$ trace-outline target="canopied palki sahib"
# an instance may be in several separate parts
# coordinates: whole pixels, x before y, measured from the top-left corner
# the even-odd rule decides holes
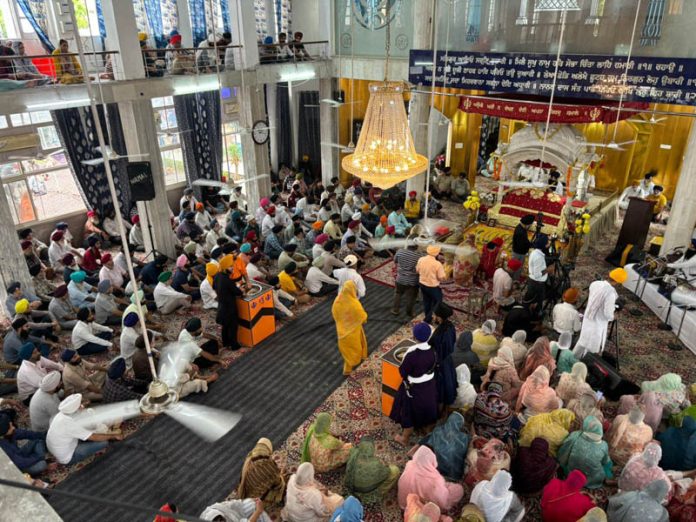
[[[696,522],[696,65],[696,1],[666,0],[0,0],[0,245],[0,339],[0,520],[288,522],[638,522]]]

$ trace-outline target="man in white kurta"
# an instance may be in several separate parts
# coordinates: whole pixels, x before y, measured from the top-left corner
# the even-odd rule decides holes
[[[622,284],[627,279],[627,272],[620,267],[610,272],[608,280],[596,281],[590,285],[588,301],[585,309],[580,336],[574,350],[574,355],[580,360],[585,353],[600,353],[604,348],[607,336],[609,323],[613,321],[618,294],[614,287],[618,284]]]
[[[63,365],[41,356],[40,352],[35,347],[29,359],[23,360],[16,375],[18,392],[18,398],[23,401],[29,398],[39,389],[42,380],[50,371],[63,371]]]
[[[191,302],[191,296],[174,290],[171,286],[172,273],[168,271],[160,274],[158,283],[154,290],[153,295],[158,311],[163,314],[169,314],[180,308],[190,306]]]

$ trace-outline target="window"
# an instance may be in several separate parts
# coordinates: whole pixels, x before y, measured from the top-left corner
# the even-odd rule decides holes
[[[0,38],[5,39],[17,39],[19,36],[15,22],[15,14],[10,2],[15,0],[0,0]]]
[[[165,184],[169,185],[186,181],[186,174],[180,140],[180,135],[174,107],[173,97],[170,96],[161,98],[153,98],[152,103],[155,114],[155,118],[158,130],[158,139],[165,178]]]
[[[96,0],[73,0],[73,4],[75,12],[75,16],[80,36],[88,37],[92,35],[100,36],[96,8]]]
[[[223,140],[222,163],[222,174],[227,180],[231,179],[236,182],[243,180],[244,167],[243,164],[241,138],[241,127],[238,120],[234,120],[223,124]]]

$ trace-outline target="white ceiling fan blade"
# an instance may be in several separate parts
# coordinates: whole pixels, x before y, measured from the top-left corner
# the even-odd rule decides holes
[[[193,343],[182,343],[177,342],[169,344],[162,348],[160,355],[158,374],[159,379],[164,382],[171,388],[178,386],[181,377],[188,369],[190,364],[195,357],[197,351],[197,346]]]
[[[124,420],[139,416],[141,413],[138,400],[126,401],[92,407],[81,411],[74,417],[77,423],[87,430],[99,424],[111,425]]]
[[[85,160],[81,161],[81,164],[89,166],[95,166],[100,165],[104,163],[104,159],[102,158],[94,158],[96,159]]]
[[[412,239],[399,238],[389,239],[378,239],[370,238],[368,241],[372,249],[378,251],[390,249],[399,249],[407,247],[409,245],[414,243]]]
[[[620,142],[615,144],[620,147],[621,146],[629,144],[635,143],[638,141],[636,140],[628,140],[630,141]]]
[[[200,437],[210,442],[214,442],[226,434],[241,420],[242,416],[239,414],[205,406],[184,402],[177,402],[163,412],[175,420],[183,425]]]
[[[227,183],[220,181],[203,179],[199,179],[192,182],[192,185],[197,186],[218,187],[222,188],[227,187]]]

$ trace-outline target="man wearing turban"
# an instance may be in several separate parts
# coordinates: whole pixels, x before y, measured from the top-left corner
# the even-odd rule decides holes
[[[32,397],[29,406],[29,411],[31,430],[39,432],[46,432],[49,427],[51,419],[58,413],[59,409],[60,399],[57,392],[61,389],[62,380],[60,371],[55,370],[50,372],[41,379],[39,389]]]
[[[580,331],[582,323],[580,314],[576,308],[576,304],[579,296],[579,292],[577,288],[571,287],[564,292],[562,297],[563,302],[555,305],[552,312],[553,324],[554,330],[559,334],[567,332],[573,335]]]

